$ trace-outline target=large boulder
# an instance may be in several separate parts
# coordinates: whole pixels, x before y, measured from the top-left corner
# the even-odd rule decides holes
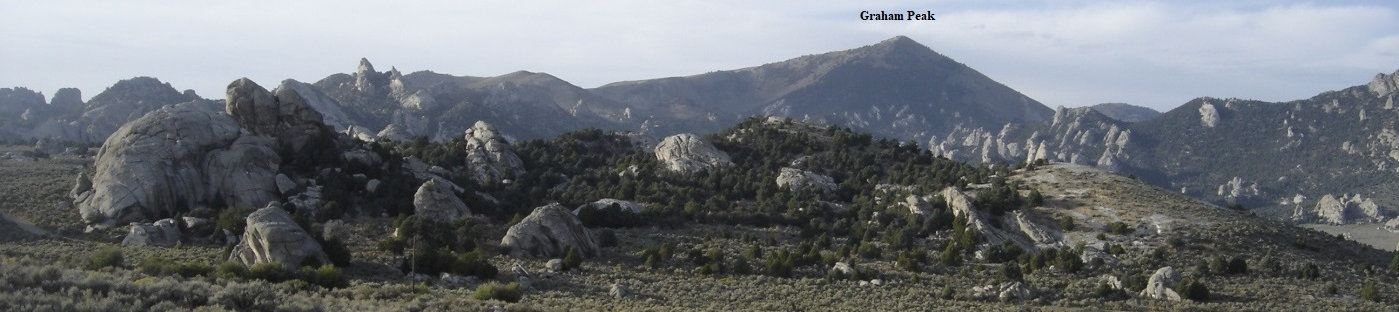
[[[247,78],[242,78],[229,85],[225,111],[251,133],[275,137],[281,145],[293,153],[301,152],[312,141],[323,137],[323,133],[328,131],[324,126],[322,115],[311,106],[306,98],[297,93],[294,81],[285,83],[286,87],[276,89],[274,93],[268,91]]]
[[[511,249],[511,254],[517,257],[527,255],[539,257],[563,257],[570,246],[578,251],[580,256],[591,257],[598,255],[600,249],[591,232],[583,226],[580,220],[567,209],[559,204],[555,203],[539,207],[517,224],[510,227],[501,241],[501,246]]]
[[[81,177],[74,189],[74,199],[84,220],[96,228],[169,216],[199,206],[261,207],[281,196],[275,178],[282,163],[279,151],[296,153],[316,142],[328,140],[318,114],[291,88],[278,89],[275,95],[245,78],[229,84],[225,105],[221,109],[214,102],[196,101],[159,109],[123,126],[107,138],[97,155],[90,190],[84,190]]]
[[[282,209],[280,204],[275,202],[250,214],[246,219],[246,228],[241,240],[234,248],[228,259],[247,266],[262,263],[279,263],[285,267],[298,267],[312,259],[319,264],[330,263],[320,244],[294,221],[289,213]]]
[[[413,203],[415,210],[415,214],[434,220],[449,222],[465,217],[471,214],[470,210],[455,194],[450,186],[443,185],[436,179],[430,179],[419,187],[413,198]]]
[[[1179,301],[1182,297],[1174,290],[1176,285],[1179,281],[1179,274],[1173,267],[1167,266],[1159,269],[1149,278],[1147,286],[1141,293],[1142,296],[1154,299],[1161,299]]]
[[[777,185],[781,188],[785,188],[791,190],[812,190],[822,192],[831,192],[836,190],[837,186],[831,177],[813,172],[785,167],[780,169],[780,172],[776,180]]]
[[[512,146],[505,139],[494,127],[483,121],[477,121],[474,126],[465,132],[466,154],[466,164],[471,177],[479,183],[495,183],[514,178],[524,171],[522,161],[515,153]]]
[[[229,206],[259,207],[276,198],[275,173],[280,162],[270,138],[252,135],[243,131],[234,119],[219,111],[212,103],[193,102],[160,109],[121,127],[106,140],[96,157],[90,187],[85,187],[81,177],[75,186],[77,207],[85,222],[96,227],[106,227],[169,216],[205,203],[222,202]]]
[[[147,246],[170,247],[174,246],[180,242],[182,237],[178,223],[173,219],[167,218],[151,223],[131,223],[128,235],[123,240],[123,244],[130,246]]]
[[[719,150],[700,136],[689,133],[684,133],[666,137],[654,149],[657,159],[663,162],[669,170],[684,173],[708,170],[712,168],[732,165],[730,157],[727,153]]]

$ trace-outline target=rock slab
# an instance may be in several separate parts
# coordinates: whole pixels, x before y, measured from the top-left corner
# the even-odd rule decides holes
[[[558,257],[563,257],[568,247],[575,247],[581,257],[592,257],[598,255],[600,249],[591,231],[584,227],[579,219],[566,208],[555,203],[539,207],[517,224],[510,227],[501,241],[501,246],[510,249],[513,256]]]

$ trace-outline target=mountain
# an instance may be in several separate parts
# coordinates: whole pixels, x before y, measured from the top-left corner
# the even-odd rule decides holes
[[[620,127],[610,122],[621,114],[604,108],[615,106],[583,89],[548,74],[520,71],[495,77],[453,76],[425,71],[403,75],[395,69],[379,73],[368,60],[362,59],[356,73],[331,75],[311,85],[316,92],[324,94],[334,102],[318,107],[324,114],[342,116],[343,120],[327,121],[339,131],[349,131],[362,138],[384,137],[401,140],[423,135],[438,142],[459,136],[476,121],[485,121],[508,133],[524,138],[540,138],[587,127],[615,129]]]
[[[655,121],[661,133],[685,131],[714,131],[747,116],[770,115],[850,127],[874,133],[881,136],[920,141],[958,127],[997,127],[1008,122],[1038,122],[1048,117],[1052,111],[1040,103],[906,37],[900,36],[869,46],[843,51],[807,56],[762,66],[683,77],[613,83],[594,89],[597,94],[614,100],[631,110],[632,116],[640,115]]]
[[[1092,109],[1113,119],[1126,122],[1138,122],[1148,120],[1159,115],[1161,113],[1148,107],[1137,106],[1124,103],[1103,103],[1091,106]]]
[[[137,77],[120,81],[93,97],[86,103],[81,102],[80,90],[70,88],[60,89],[51,102],[46,104],[42,94],[22,88],[0,88],[0,139],[11,141],[21,141],[46,138],[81,143],[101,143],[120,126],[145,114],[163,107],[202,99],[191,90],[178,91],[169,84],[152,77]]]
[[[887,137],[923,142],[958,127],[991,128],[1012,122],[1037,122],[1049,117],[1052,111],[1034,100],[908,38],[899,36],[866,47],[802,57],[755,67],[690,76],[613,83],[594,89],[584,89],[547,74],[521,71],[494,77],[454,76],[426,71],[403,74],[395,68],[380,73],[364,58],[353,73],[333,74],[311,84],[288,79],[280,87],[296,88],[325,118],[327,124],[336,130],[368,141],[379,137],[405,141],[420,136],[439,142],[459,136],[476,121],[485,121],[518,139],[543,138],[586,127],[632,131],[654,136],[688,132],[714,132],[749,116],[772,115],[856,128]],[[0,127],[0,135],[16,139],[52,138],[99,143],[117,126],[161,106],[194,100],[192,93],[183,95],[149,77],[123,81],[109,90],[113,96],[98,95],[78,116],[70,113],[45,121],[11,122],[14,126]],[[14,116],[37,104],[27,90],[17,89],[0,98],[0,111],[15,110]]]
[[[1038,124],[1007,124],[994,133],[986,128],[959,128],[946,138],[929,142],[935,151],[957,158],[984,162],[1046,160],[1091,165],[1135,176],[1153,184],[1221,204],[1241,204],[1263,214],[1303,222],[1341,223],[1379,222],[1391,217],[1399,202],[1399,192],[1391,191],[1399,186],[1399,136],[1394,127],[1399,121],[1396,103],[1396,74],[1378,74],[1370,83],[1335,91],[1328,91],[1308,99],[1277,103],[1238,99],[1198,98],[1153,118],[1133,123],[1109,117],[1096,108],[1059,109],[1050,121]],[[1335,214],[1352,215],[1342,219]]]

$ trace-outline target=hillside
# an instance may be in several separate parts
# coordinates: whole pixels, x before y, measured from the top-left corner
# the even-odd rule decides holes
[[[1092,109],[1113,119],[1126,122],[1138,122],[1148,120],[1160,115],[1160,112],[1150,108],[1132,105],[1124,103],[1103,103],[1091,106]]]
[[[1009,122],[1036,122],[1046,119],[1051,111],[1036,101],[906,37],[900,36],[865,47],[804,57],[755,67],[683,77],[613,83],[594,89],[597,94],[617,101],[646,116],[655,116],[662,124],[679,121],[690,128],[670,130],[699,132],[716,130],[746,116],[779,116],[860,129],[880,136],[920,142],[956,127],[996,127]]]
[[[288,163],[380,180],[375,192],[331,179],[316,189],[337,201],[339,216],[324,206],[284,205],[302,224],[330,250],[343,243],[349,264],[280,272],[263,263],[241,272],[222,242],[189,236],[176,248],[115,244],[136,234],[136,226],[84,231],[84,220],[74,215],[33,220],[51,214],[49,194],[65,194],[77,158],[66,156],[33,160],[1,160],[9,175],[31,177],[33,182],[4,184],[5,214],[33,221],[54,235],[16,237],[0,243],[5,270],[0,270],[0,309],[37,310],[76,306],[192,309],[202,307],[237,309],[343,307],[351,309],[560,310],[731,310],[736,309],[867,310],[1171,309],[1244,310],[1392,309],[1393,299],[1374,295],[1399,291],[1392,253],[1220,207],[1090,167],[1068,164],[1032,164],[1022,168],[976,166],[944,159],[910,145],[845,129],[776,118],[751,118],[682,149],[670,137],[658,144],[630,135],[588,130],[512,144],[524,171],[510,183],[472,182],[473,164],[451,153],[472,153],[473,141],[376,143],[367,150],[391,161],[381,167],[332,162],[301,163],[288,154]],[[538,212],[556,202],[577,210],[575,218],[598,243],[591,256],[530,256],[504,242],[523,224],[533,224]],[[469,206],[472,216],[448,223],[428,217],[416,194],[397,191],[418,186],[412,162],[418,159],[444,168],[430,171],[469,190],[449,195]],[[726,155],[729,162],[677,173],[666,156],[678,150],[678,157]],[[246,210],[218,207],[214,219],[242,220]],[[558,258],[580,260],[573,270],[548,264]],[[1178,272],[1177,278],[1152,277],[1167,265]],[[0,233],[17,233],[12,223],[0,222]],[[293,190],[280,199],[296,203],[302,195]],[[296,182],[304,169],[282,170]],[[199,218],[211,212],[195,210],[182,215]],[[1172,294],[1192,300],[1150,299]],[[56,289],[90,294],[71,297]],[[586,242],[568,249],[593,250]]]
[[[1239,204],[1269,217],[1305,223],[1382,223],[1393,217],[1399,198],[1393,190],[1399,159],[1391,156],[1396,147],[1392,127],[1398,121],[1394,104],[1393,75],[1378,75],[1368,84],[1322,93],[1309,99],[1277,103],[1237,99],[1199,98],[1148,120],[1132,123],[1116,120],[1100,113],[1097,108],[1059,109],[1047,123],[1012,124],[996,128],[959,128],[944,139],[929,142],[936,151],[961,159],[984,162],[1032,160],[1038,158],[1093,166],[1140,177],[1149,183],[1222,205]]]

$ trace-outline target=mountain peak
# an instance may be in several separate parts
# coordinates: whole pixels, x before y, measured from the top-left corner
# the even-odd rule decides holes
[[[917,42],[910,38],[900,35],[882,41],[873,45],[858,49],[856,50],[878,51],[884,53],[908,51],[909,52],[933,52],[930,48]]]
[[[1399,90],[1399,71],[1395,71],[1394,73],[1388,75],[1381,73],[1377,74],[1367,86],[1370,90],[1380,96]]]
[[[876,45],[910,45],[908,44],[917,45],[922,45],[911,39],[902,35],[898,35],[882,41]]]
[[[373,73],[377,72],[367,58],[361,58],[358,66],[357,73],[361,74],[368,73]]]

